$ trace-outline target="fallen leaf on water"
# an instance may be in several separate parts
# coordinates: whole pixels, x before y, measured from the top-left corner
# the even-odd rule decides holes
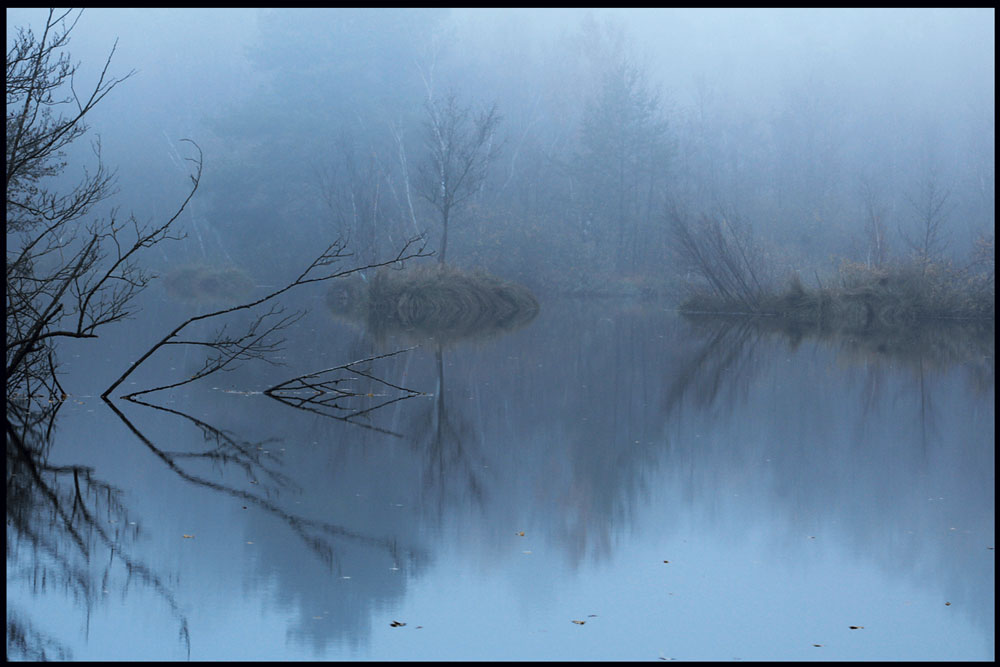
[[[182,537],[186,539],[192,539],[196,536],[189,534],[183,534]]]
[[[524,531],[521,531],[516,533],[519,536],[524,537],[525,535]]]
[[[664,560],[663,563],[667,564],[671,561],[667,560]]]
[[[951,606],[951,603],[949,602],[945,602],[945,606]]]
[[[816,647],[823,647],[823,645],[821,644],[814,644],[811,646]]]
[[[585,623],[585,621],[579,620],[572,620],[572,623],[580,625],[584,625]]]
[[[589,614],[588,617],[590,618],[597,617],[597,615],[595,614]]]
[[[401,622],[393,620],[390,624],[391,627],[401,627],[406,625],[406,623]]]
[[[864,626],[852,626],[854,625],[848,627],[853,630],[860,629],[864,629]]]

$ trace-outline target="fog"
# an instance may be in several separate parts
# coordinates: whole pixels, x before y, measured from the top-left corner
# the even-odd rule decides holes
[[[92,9],[69,13],[72,86],[24,46],[45,29],[48,11],[8,8],[7,274],[8,654],[13,659],[763,659],[993,659],[995,83],[994,9]],[[61,81],[53,114],[73,116],[82,97],[89,131],[61,149],[40,82]],[[114,188],[105,189],[102,168],[115,169]],[[84,100],[112,83],[93,109]]]
[[[169,251],[221,256],[254,270],[265,283],[280,267],[305,262],[309,248],[330,236],[345,235],[361,256],[390,254],[405,235],[425,231],[432,249],[440,245],[441,225],[432,208],[414,192],[405,200],[425,151],[426,100],[454,94],[461,106],[475,110],[495,103],[501,119],[496,139],[502,146],[477,194],[454,214],[449,260],[461,266],[477,266],[544,291],[567,291],[603,276],[625,274],[656,282],[673,278],[664,214],[669,202],[697,215],[723,211],[748,223],[768,249],[777,279],[795,270],[826,277],[842,261],[864,256],[865,184],[886,216],[890,254],[902,259],[918,215],[912,202],[928,181],[948,194],[946,254],[959,261],[994,224],[994,10],[935,10],[576,10],[572,9],[356,10],[91,10],[84,11],[69,44],[83,83],[95,79],[117,39],[110,72],[119,76],[137,70],[88,117],[93,136],[100,135],[105,163],[120,167],[118,205],[144,216],[162,214],[184,194],[183,137],[195,140],[205,152],[205,180],[184,221],[200,240]],[[622,64],[632,74],[630,100],[601,97]],[[15,26],[39,25],[44,11],[8,8],[8,40]],[[617,183],[606,173],[620,139],[631,146]],[[377,198],[378,212],[365,218],[345,211],[362,197]],[[649,115],[627,125],[622,114],[645,104]],[[80,141],[74,148],[84,164],[91,149]],[[260,252],[279,229],[284,243]],[[633,135],[613,137],[618,122]]]

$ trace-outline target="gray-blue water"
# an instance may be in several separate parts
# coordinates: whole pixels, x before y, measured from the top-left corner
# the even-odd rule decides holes
[[[317,308],[290,332],[282,368],[260,363],[145,399],[176,413],[115,400],[118,416],[96,396],[182,312],[162,303],[158,327],[131,324],[130,334],[64,349],[67,392],[47,454],[29,465],[8,453],[7,596],[8,658],[259,660],[687,660],[992,660],[994,656],[994,370],[991,345],[980,355],[937,349],[881,350],[860,343],[799,341],[742,327],[694,326],[660,306],[554,301],[529,325],[505,336],[438,347],[432,343],[357,367],[386,382],[426,394],[375,407],[403,394],[396,388],[338,370],[359,394],[337,416],[374,408],[347,421],[291,407],[259,392],[280,381],[415,344],[401,337],[379,341]],[[172,348],[159,353],[121,389],[132,390],[185,378],[200,366],[204,352]]]

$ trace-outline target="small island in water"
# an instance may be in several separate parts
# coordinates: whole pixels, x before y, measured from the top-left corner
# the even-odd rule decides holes
[[[516,330],[531,322],[538,314],[540,307],[536,298],[526,287],[479,271],[468,271],[440,264],[391,269],[382,268],[371,277],[357,274],[335,281],[326,296],[327,305],[334,316],[365,327],[377,337],[400,333],[416,339],[433,338],[440,342],[487,338]]]

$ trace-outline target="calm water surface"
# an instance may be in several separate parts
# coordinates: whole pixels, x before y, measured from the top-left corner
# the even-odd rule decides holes
[[[284,366],[255,365],[146,398],[163,410],[116,400],[117,414],[96,397],[164,328],[136,324],[125,337],[65,350],[68,392],[45,456],[31,466],[8,458],[7,605],[9,658],[134,659],[259,660],[661,660],[992,660],[994,656],[994,369],[992,350],[959,358],[937,348],[897,354],[846,342],[792,341],[743,326],[693,325],[660,306],[543,302],[541,314],[524,329],[492,339],[420,347],[323,376],[362,395],[308,411],[258,393],[283,380],[411,346],[404,337],[376,340],[317,309],[291,331]],[[177,348],[162,352],[132,379],[136,389],[176,380],[197,370],[204,356]],[[157,316],[180,321],[165,304]],[[23,639],[11,648],[12,626]]]

